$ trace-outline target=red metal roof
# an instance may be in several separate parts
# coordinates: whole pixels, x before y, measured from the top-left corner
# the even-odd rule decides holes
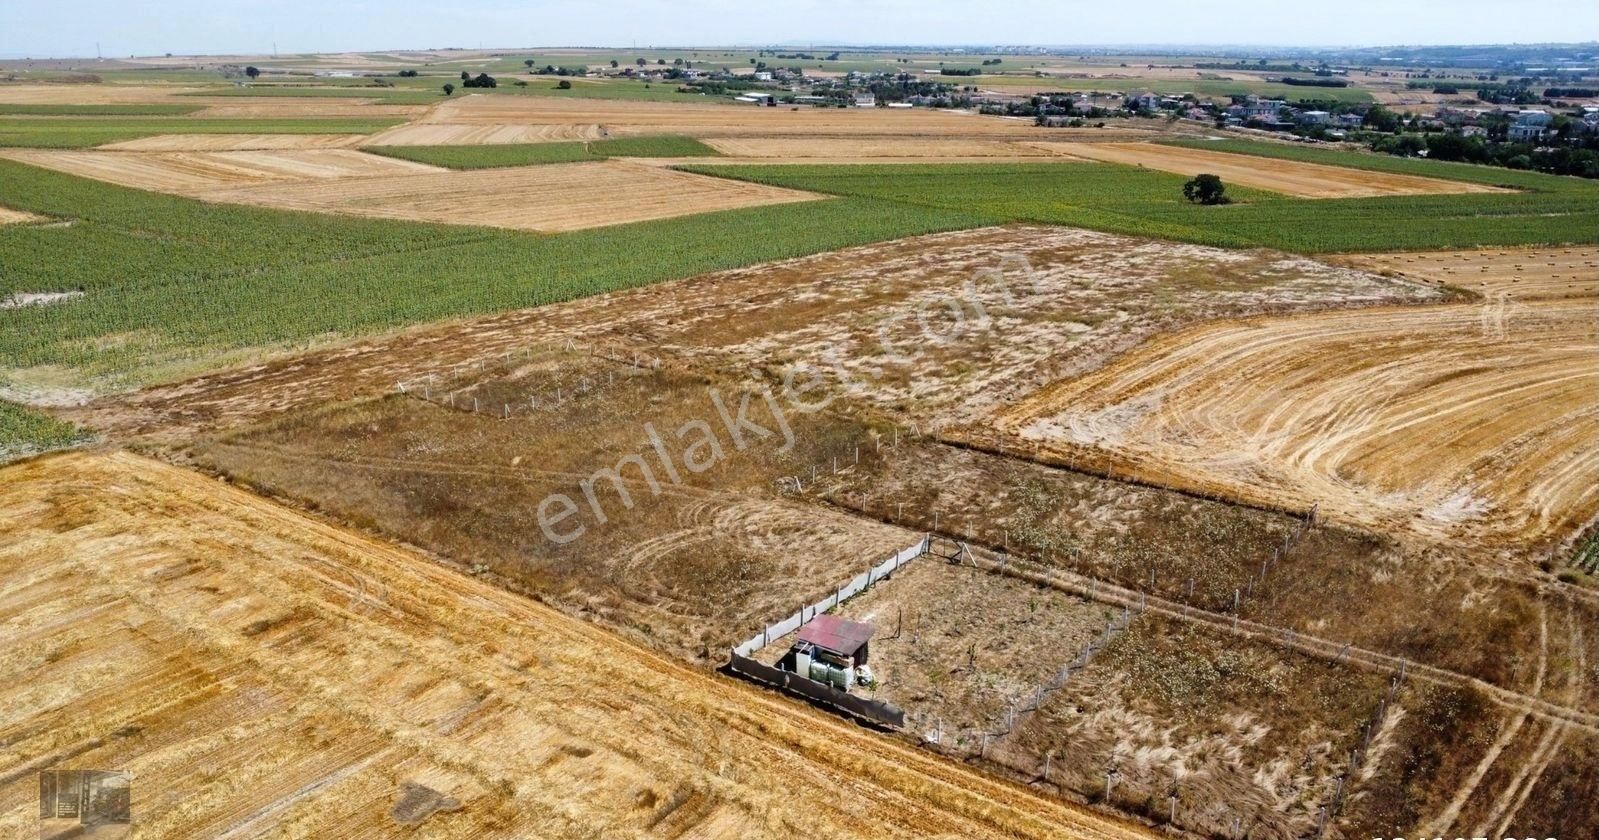
[[[873,624],[853,621],[830,614],[821,614],[799,630],[798,640],[809,643],[826,651],[843,656],[853,656],[875,633]]]

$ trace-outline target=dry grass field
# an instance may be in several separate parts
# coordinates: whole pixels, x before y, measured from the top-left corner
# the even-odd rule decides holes
[[[1464,289],[1491,301],[1504,296],[1511,300],[1522,301],[1588,297],[1599,297],[1599,248],[1502,249],[1364,254],[1330,257],[1331,261],[1370,271]]]
[[[620,641],[614,635],[405,552],[326,525],[197,474],[126,454],[77,454],[44,458],[6,468],[0,484],[0,586],[4,723],[0,729],[0,833],[19,838],[36,830],[36,768],[61,765],[118,768],[131,773],[136,830],[145,836],[233,836],[277,832],[294,836],[565,837],[620,836],[775,837],[816,830],[836,837],[1075,837],[1110,840],[1151,836],[1143,829],[1003,783],[763,691],[674,663]]]
[[[1142,143],[1064,144],[1040,142],[1031,144],[1061,153],[1100,161],[1142,166],[1189,176],[1205,173],[1217,174],[1226,182],[1307,198],[1346,198],[1380,196],[1496,192],[1504,190],[1479,184],[1357,169],[1181,147]]]
[[[209,190],[199,197],[208,200],[306,211],[457,224],[471,224],[546,232],[566,231],[714,211],[817,200],[821,195],[616,161],[605,161],[485,170],[352,178],[330,183],[300,181]],[[369,159],[401,163],[396,159],[363,155]]]
[[[1427,284],[1381,277],[1274,251],[1243,252],[1134,238],[1061,227],[1013,225],[915,237],[723,272],[555,305],[366,339],[342,349],[230,371],[101,400],[71,415],[114,434],[154,434],[171,437],[247,423],[271,414],[376,391],[545,342],[614,343],[713,367],[795,369],[807,364],[854,378],[856,398],[924,428],[976,419],[1066,377],[1092,370],[1152,335],[1211,318],[1266,312],[1442,299],[1441,292]],[[631,166],[615,162],[580,166]]]
[[[648,371],[585,355],[552,350],[468,373],[453,382],[415,383],[433,402],[399,396],[294,415],[263,427],[194,443],[191,456],[209,470],[435,553],[678,657],[715,664],[727,649],[806,599],[814,601],[867,566],[916,541],[915,532],[789,500],[773,492],[774,480],[868,435],[858,424],[830,418],[792,417],[793,445],[785,450],[775,438],[742,448],[720,431],[724,460],[700,474],[678,464],[678,484],[649,450],[645,422],[674,444],[673,431],[694,419],[721,424],[708,387],[735,394],[735,386],[668,371]],[[581,535],[567,543],[541,532],[538,510],[550,494],[563,494],[582,509],[559,532],[581,525]],[[757,400],[748,415],[762,426],[776,428],[776,417]],[[621,458],[644,451],[650,472]],[[615,467],[622,489],[594,473]],[[584,496],[583,480],[593,480],[596,511]]]
[[[1211,323],[1159,338],[1093,373],[1052,386],[999,414],[996,430],[1025,447],[1058,457],[1106,458],[1119,472],[1252,501],[1304,510],[1315,502],[1326,515],[1391,533],[1416,532],[1440,539],[1522,548],[1562,541],[1599,512],[1599,489],[1591,479],[1599,463],[1599,369],[1593,364],[1599,341],[1591,302],[1533,302],[1508,309],[1496,304],[1343,311]]]

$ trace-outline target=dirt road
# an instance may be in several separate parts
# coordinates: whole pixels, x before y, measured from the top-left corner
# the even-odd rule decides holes
[[[416,830],[433,837],[687,836],[1000,837],[1145,838],[1153,835],[1118,820],[1044,798],[753,687],[663,660],[589,625],[408,553],[326,525],[212,479],[125,453],[79,452],[12,465],[0,474],[0,709],[0,835],[25,836],[37,817],[35,770],[54,765],[126,769],[132,773],[136,837],[225,837],[276,831],[296,836],[363,836]]]

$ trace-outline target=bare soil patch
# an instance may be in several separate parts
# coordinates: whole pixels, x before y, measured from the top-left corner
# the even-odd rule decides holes
[[[46,221],[46,217],[24,211],[17,210],[0,206],[0,225],[41,222]]]

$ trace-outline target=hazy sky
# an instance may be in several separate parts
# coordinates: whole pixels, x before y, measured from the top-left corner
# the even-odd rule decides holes
[[[0,0],[0,57],[94,56],[97,41],[106,57],[171,53],[245,53],[300,52],[445,47],[717,45],[790,43],[883,44],[1162,44],[1385,45],[1599,40],[1599,9],[1592,0],[1337,0],[1282,2],[1267,0],[1129,0],[1125,2],[1041,0],[786,0],[779,2],[628,0],[540,2],[449,0],[101,0],[54,3]]]

